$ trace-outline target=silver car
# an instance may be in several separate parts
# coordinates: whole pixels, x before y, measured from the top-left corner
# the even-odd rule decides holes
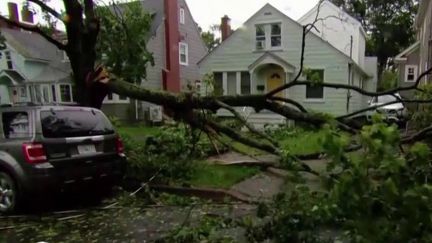
[[[384,115],[387,121],[392,122],[400,123],[401,122],[405,122],[407,118],[407,110],[403,102],[399,101],[396,97],[402,98],[398,93],[393,95],[384,95],[375,97],[369,101],[369,107],[374,107],[379,106],[374,110],[370,110],[367,114],[368,119],[370,119],[372,115],[377,112]],[[388,103],[391,104],[384,105]]]

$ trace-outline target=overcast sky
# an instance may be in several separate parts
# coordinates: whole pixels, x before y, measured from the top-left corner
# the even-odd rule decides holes
[[[238,27],[257,11],[267,3],[271,4],[292,18],[296,20],[299,18],[314,6],[319,0],[186,0],[196,22],[205,29],[208,29],[211,24],[220,24],[220,18],[226,14],[232,19],[232,25],[234,29]],[[0,0],[0,14],[7,14],[7,2],[11,2],[22,3],[22,0]],[[50,5],[59,10],[63,6],[60,0],[51,0]],[[104,1],[109,2],[109,0]]]

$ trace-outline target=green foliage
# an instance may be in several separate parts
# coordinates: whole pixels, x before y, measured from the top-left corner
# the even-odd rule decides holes
[[[431,125],[432,123],[432,105],[430,104],[418,104],[417,109],[413,112],[412,121],[416,129],[422,129]],[[415,96],[416,99],[423,100],[428,100],[432,99],[432,84],[424,84],[420,86],[421,87],[419,88],[425,92],[417,92]]]
[[[343,8],[351,15],[359,20],[363,25],[370,38],[367,40],[366,51],[368,55],[376,55],[378,58],[380,74],[386,67],[388,58],[395,56],[415,41],[415,34],[414,23],[417,12],[418,5],[418,1],[414,0],[395,0],[391,1],[373,0],[332,0],[336,5]]]
[[[137,1],[120,4],[116,3],[112,5],[96,8],[97,15],[100,19],[101,24],[99,38],[96,48],[96,53],[98,53],[98,60],[108,67],[113,74],[123,77],[127,81],[140,84],[141,80],[146,79],[146,68],[149,64],[154,65],[153,55],[148,51],[146,46],[151,34],[150,31],[153,19],[152,15],[144,11],[140,1]]]
[[[349,156],[341,149],[349,144],[349,140],[342,136],[331,126],[325,126],[323,130],[324,135],[322,141],[323,146],[330,160],[327,167],[327,171],[322,179],[325,191],[311,191],[307,185],[299,185],[286,194],[279,195],[269,207],[270,222],[266,224],[251,226],[248,231],[249,239],[260,241],[271,237],[277,242],[322,242],[340,240],[346,240],[352,242],[428,242],[432,240],[432,188],[428,183],[428,179],[431,175],[431,152],[427,145],[418,143],[410,147],[407,154],[402,153],[399,148],[399,132],[397,127],[385,124],[380,117],[374,117],[374,124],[364,127],[359,138],[363,148],[356,157]]]
[[[122,125],[122,121],[118,117],[113,115],[109,115],[108,118],[113,126],[117,128],[120,128]]]
[[[209,52],[210,52],[216,48],[221,43],[221,39],[220,38],[216,38],[216,36],[215,32],[220,30],[220,26],[218,25],[212,25],[210,28],[210,30],[203,32],[201,27],[199,27],[199,31],[201,35],[202,40],[203,40]]]
[[[190,243],[208,242],[213,243],[232,243],[236,242],[231,237],[221,234],[217,231],[225,230],[229,229],[236,225],[234,223],[231,219],[223,219],[212,217],[203,217],[203,220],[198,226],[182,225],[177,228],[178,229],[173,230],[171,234],[155,242],[162,243],[167,242]]]
[[[382,74],[378,89],[381,91],[384,91],[392,89],[397,87],[399,82],[399,76],[397,72],[396,71],[388,70],[384,70]]]
[[[307,81],[311,82],[311,85],[315,85],[322,84],[324,80],[324,74],[323,70],[315,70],[307,68],[304,68],[302,75],[305,76]]]
[[[179,179],[184,180],[190,179],[196,168],[194,160],[201,158],[211,152],[210,147],[206,140],[201,140],[196,131],[191,131],[187,128],[176,124],[175,126],[165,127],[156,136],[148,137],[145,143],[138,142],[126,135],[122,135],[125,145],[126,153],[128,157],[128,169],[127,176],[143,180],[147,180],[156,174],[159,180],[163,182],[168,182]]]

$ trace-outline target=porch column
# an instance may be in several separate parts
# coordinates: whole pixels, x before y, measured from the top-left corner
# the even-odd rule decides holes
[[[222,80],[223,82],[223,95],[227,95],[228,91],[227,75],[227,72],[223,72]]]
[[[256,82],[255,77],[256,79],[254,72],[252,71],[248,72],[250,73],[250,80],[251,94],[256,94]]]
[[[236,75],[236,91],[238,92],[235,92],[239,95],[241,95],[241,72],[237,72]]]

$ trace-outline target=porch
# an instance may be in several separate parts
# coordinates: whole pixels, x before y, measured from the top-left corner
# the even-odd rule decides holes
[[[15,70],[4,70],[0,72],[0,104],[6,104],[25,103],[30,102],[40,104],[51,104],[56,103],[65,104],[69,104],[73,103],[73,98],[72,85],[68,82],[64,82],[60,81],[56,82],[40,81],[31,81],[27,80]]]
[[[290,81],[295,73],[295,67],[273,53],[266,52],[252,64],[248,66],[247,70],[239,71],[226,71],[214,72],[214,77],[215,81],[214,86],[214,93],[217,95],[238,95],[263,94],[275,89]],[[282,124],[286,124],[286,119],[282,116],[266,110],[257,113],[250,107],[235,108],[241,114],[252,124],[261,129],[266,124],[275,125]],[[221,117],[230,117],[234,116],[228,111],[222,109],[218,111],[217,115]],[[275,95],[283,98],[285,97],[289,97],[289,91],[285,90]]]

